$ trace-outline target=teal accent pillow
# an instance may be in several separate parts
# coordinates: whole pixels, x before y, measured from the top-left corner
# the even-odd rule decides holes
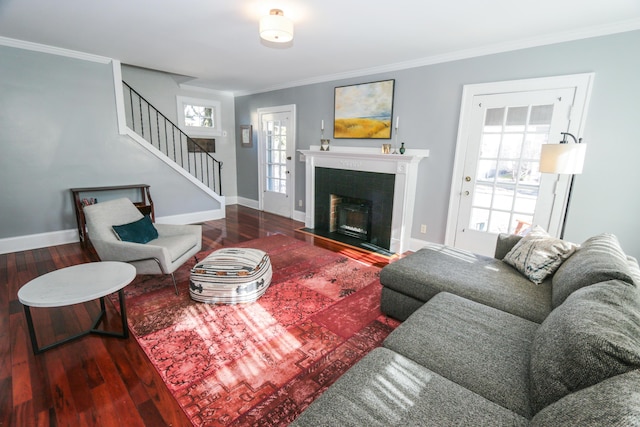
[[[121,241],[125,241],[143,244],[155,239],[158,238],[158,233],[149,216],[146,216],[132,223],[112,226],[113,229],[117,236]]]

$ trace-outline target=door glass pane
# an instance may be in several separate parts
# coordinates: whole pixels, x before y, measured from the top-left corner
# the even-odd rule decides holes
[[[500,151],[500,157],[504,159],[516,159],[520,158],[523,142],[523,134],[506,134],[503,139],[502,144]]]
[[[510,218],[510,212],[491,211],[491,218],[488,231],[491,233],[508,233],[510,222],[509,224]]]
[[[529,107],[510,107],[507,114],[505,132],[523,132],[525,129],[525,125],[526,125]]]
[[[487,109],[485,119],[484,132],[501,132],[504,119],[505,108],[494,108],[492,109]]]
[[[478,207],[487,208],[491,207],[493,192],[493,185],[476,185],[473,197],[473,205]]]
[[[266,134],[266,152],[265,156],[266,162],[266,181],[265,186],[267,190],[284,194],[287,194],[286,146],[286,125],[277,119],[276,121],[267,121],[264,126]]]
[[[497,187],[493,196],[493,203],[492,205],[493,209],[505,210],[509,211],[513,208],[514,192],[514,188]]]
[[[538,187],[523,187],[518,189],[515,200],[514,210],[521,213],[525,213],[533,215],[535,210],[536,202],[538,195]]]
[[[504,233],[513,232],[532,220],[538,196],[541,175],[539,171],[539,158],[542,144],[547,143],[549,139],[548,133],[550,128],[554,104],[490,108],[486,110],[474,185],[469,228],[474,230],[495,233]]]
[[[469,226],[472,229],[478,231],[487,231],[487,228],[489,220],[489,215],[490,211],[486,209],[473,208],[471,214],[471,218]]]
[[[501,135],[499,134],[486,134],[482,136],[482,141],[480,151],[480,158],[497,158],[500,145]]]
[[[479,160],[477,168],[477,175],[476,177],[477,181],[494,181],[496,173],[497,162],[494,160]]]

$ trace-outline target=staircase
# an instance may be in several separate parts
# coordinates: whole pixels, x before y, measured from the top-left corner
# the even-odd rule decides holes
[[[159,111],[123,80],[124,103],[126,118],[126,123],[129,128],[169,159],[177,164],[218,196],[222,196],[222,187],[221,176],[222,162],[217,160],[200,144],[188,136],[175,124]]]

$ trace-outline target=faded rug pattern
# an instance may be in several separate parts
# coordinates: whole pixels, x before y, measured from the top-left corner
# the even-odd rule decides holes
[[[176,272],[180,294],[176,296],[170,279],[157,276],[139,276],[125,291],[130,329],[193,424],[199,426],[288,425],[320,394],[350,367],[383,341],[399,323],[380,314],[379,305],[381,288],[378,267],[368,265],[290,237],[277,234],[233,246],[261,249],[269,254],[273,268],[272,283],[264,295],[254,303],[235,305],[213,305],[191,301],[188,290],[189,273],[194,261],[188,263]],[[209,253],[202,252],[197,259],[201,259]]]

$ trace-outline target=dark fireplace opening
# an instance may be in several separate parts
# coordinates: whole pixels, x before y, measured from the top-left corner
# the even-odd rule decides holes
[[[372,202],[368,200],[345,197],[340,195],[331,194],[330,199],[330,204],[331,208],[330,215],[330,232],[335,232],[368,242],[370,241],[371,230]]]
[[[315,167],[314,208],[314,229],[304,229],[315,235],[386,255],[390,255],[394,192],[395,186],[395,174]],[[340,213],[335,209],[339,200],[344,206],[339,209]]]

